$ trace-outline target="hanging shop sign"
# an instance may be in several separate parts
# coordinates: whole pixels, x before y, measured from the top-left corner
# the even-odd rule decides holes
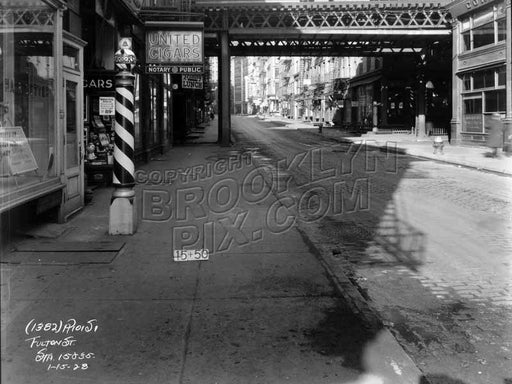
[[[201,75],[182,75],[182,88],[187,89],[203,89],[203,79]]]
[[[84,78],[83,85],[85,90],[104,91],[114,91],[114,77],[115,73],[111,72],[98,72],[96,73],[85,73]]]
[[[203,74],[204,50],[204,28],[203,23],[193,22],[171,22],[164,24],[146,24],[146,61],[145,72],[151,74],[160,73],[183,74]]]

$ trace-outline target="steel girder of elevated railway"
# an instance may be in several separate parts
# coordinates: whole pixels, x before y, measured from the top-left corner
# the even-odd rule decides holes
[[[302,56],[325,55],[380,55],[388,53],[418,52],[425,47],[437,41],[448,40],[451,33],[450,16],[445,6],[449,1],[425,2],[416,0],[398,1],[375,0],[371,1],[327,1],[317,2],[275,1],[197,0],[190,2],[187,9],[188,13],[174,13],[165,6],[169,1],[161,1],[155,0],[151,9],[143,9],[141,14],[146,20],[157,21],[184,19],[204,21],[207,54],[214,55],[219,53],[218,33],[228,32],[230,54],[234,56],[256,56],[293,55]]]

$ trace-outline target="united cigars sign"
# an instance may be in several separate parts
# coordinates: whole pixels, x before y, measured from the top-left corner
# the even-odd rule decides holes
[[[180,74],[203,74],[204,48],[204,31],[202,23],[183,23],[175,22],[152,28],[148,25],[146,31],[146,59],[145,72],[149,74],[163,73]]]

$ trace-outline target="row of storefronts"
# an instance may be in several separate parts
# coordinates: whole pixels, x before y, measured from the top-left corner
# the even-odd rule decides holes
[[[143,58],[144,40],[142,22],[130,6],[130,1],[114,1],[96,0],[92,2],[51,0],[2,0],[0,11],[0,71],[2,75],[0,97],[0,203],[1,225],[3,230],[13,226],[12,220],[23,220],[22,210],[32,214],[51,213],[57,220],[64,221],[83,207],[86,183],[109,183],[112,174],[115,106],[115,75],[114,56],[120,36],[130,36],[136,57]],[[200,97],[192,90],[181,87],[181,76],[167,74],[144,75],[139,65],[135,71],[134,107],[135,149],[135,161],[142,162],[164,152],[183,136],[189,127],[197,123]]]
[[[366,131],[375,128],[396,132],[414,132],[417,116],[421,113],[425,114],[431,134],[435,132],[447,134],[450,125],[451,113],[450,83],[451,79],[451,64],[449,46],[436,47],[435,60],[420,62],[416,55],[393,55],[377,58],[360,58],[352,77],[315,82],[305,85],[302,92],[286,94],[282,94],[279,101],[271,100],[269,111],[279,111],[283,116],[317,122],[331,122],[337,126],[342,126],[352,130]],[[427,83],[421,95],[419,91],[421,81]],[[426,101],[420,111],[419,101],[422,97]],[[326,58],[327,62],[337,60]]]
[[[34,212],[54,211],[62,221],[83,207],[86,182],[107,182],[112,168],[115,69],[114,54],[120,37],[131,37],[136,57],[144,58],[144,25],[128,0],[96,0],[89,2],[74,0],[1,0],[0,17],[0,155],[0,213],[4,216],[14,209],[29,204]],[[352,76],[339,76],[329,81],[318,82],[284,96],[273,90],[270,99],[258,106],[290,117],[357,125],[368,128],[376,126],[398,131],[410,131],[418,127],[422,115],[425,125],[435,133],[449,133],[454,142],[481,145],[487,137],[486,122],[492,114],[498,113],[509,127],[512,123],[512,41],[510,0],[469,1],[458,0],[449,5],[453,18],[452,43],[447,53],[444,47],[434,47],[419,61],[417,55],[363,59],[360,70]],[[195,125],[205,111],[203,91],[182,88],[181,75],[145,74],[139,65],[135,71],[135,161],[146,161],[166,151],[175,142],[183,139],[188,128]],[[510,132],[505,131],[504,147],[510,142]],[[274,83],[277,72],[268,70]],[[304,75],[303,67],[294,71],[300,76]]]
[[[277,97],[271,95],[259,101],[260,108],[248,108],[248,110],[280,114],[289,118],[328,122],[363,130],[379,129],[394,132],[407,132],[430,135],[448,135],[452,143],[468,145],[484,145],[488,134],[488,122],[493,114],[500,114],[505,126],[503,140],[505,149],[510,147],[510,127],[512,123],[512,62],[511,2],[503,0],[475,1],[457,0],[448,5],[452,18],[452,39],[435,43],[420,53],[390,55],[379,58],[362,58],[357,73],[348,73],[349,77],[330,79],[326,81],[315,79],[316,66],[307,66],[308,62],[330,61],[337,58],[307,58],[299,71],[295,71],[299,86],[290,88],[288,84],[293,81],[287,72],[280,80],[283,90]],[[281,61],[288,70],[293,59],[285,58]],[[273,76],[273,72],[267,70],[262,72]]]

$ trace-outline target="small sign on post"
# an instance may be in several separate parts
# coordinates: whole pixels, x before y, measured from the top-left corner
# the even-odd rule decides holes
[[[187,89],[203,89],[203,79],[201,75],[182,75],[182,88]]]
[[[102,116],[114,116],[115,114],[115,97],[99,97],[99,114]]]

